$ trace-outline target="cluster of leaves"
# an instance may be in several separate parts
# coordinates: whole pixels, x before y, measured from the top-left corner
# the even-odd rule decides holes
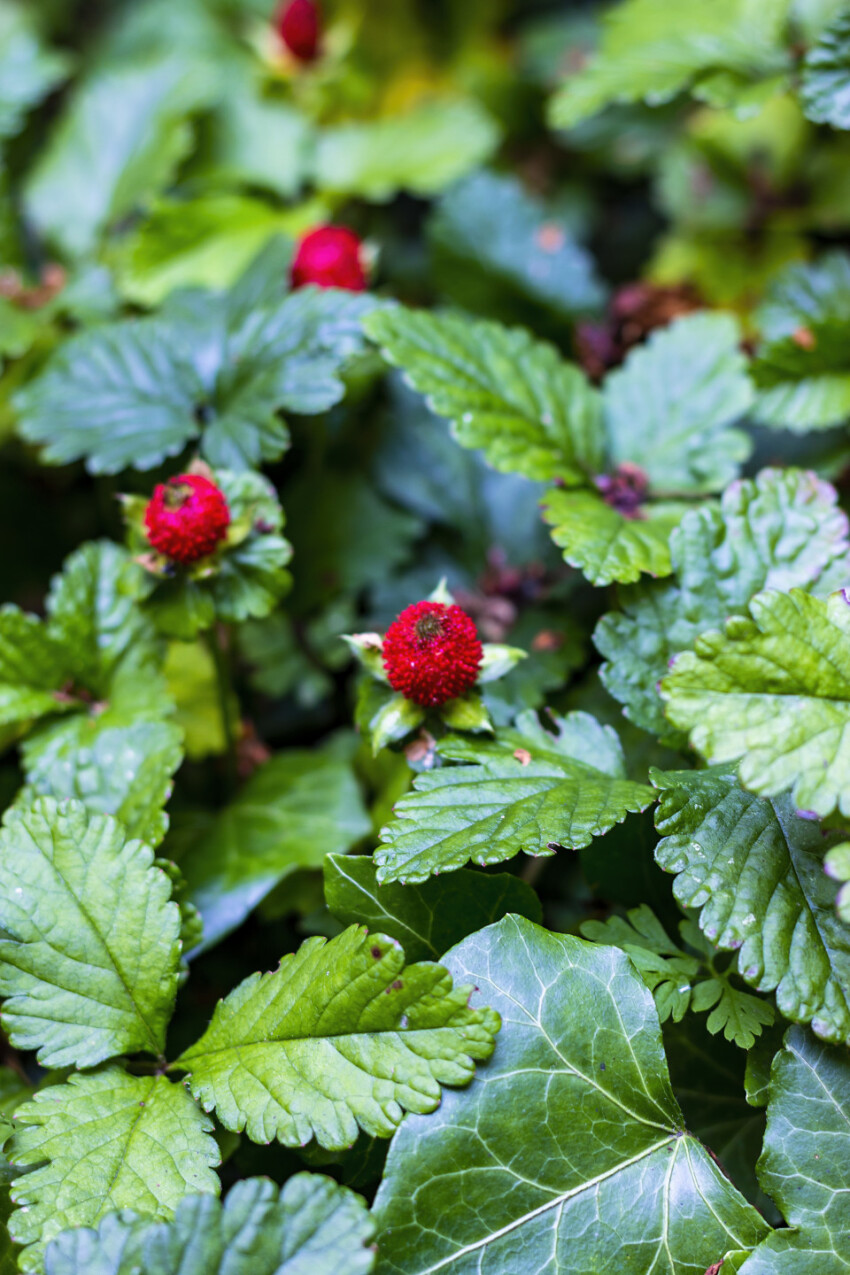
[[[850,458],[850,8],[844,0],[620,0],[613,4],[324,0],[318,58],[300,62],[280,42],[272,0],[146,0],[117,6],[0,0],[0,434],[7,559],[0,646],[0,1271],[63,1275],[423,1275],[427,1272],[832,1275],[850,1264],[850,527],[845,509]],[[485,652],[474,689],[432,711],[388,687],[380,637],[400,610],[426,597],[458,602],[475,621]],[[206,474],[224,494],[231,521],[214,552],[184,568],[151,550],[144,516],[154,485],[186,470]],[[290,267],[299,235],[325,221],[350,226],[363,242],[371,289],[292,288]]]

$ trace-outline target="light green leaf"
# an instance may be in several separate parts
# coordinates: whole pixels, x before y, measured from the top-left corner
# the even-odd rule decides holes
[[[175,721],[183,733],[187,757],[196,760],[225,753],[227,745],[220,696],[214,660],[207,645],[201,641],[191,643],[177,641],[170,643],[163,671],[169,691],[175,701],[176,709]],[[228,713],[234,733],[239,730],[239,703],[234,693],[228,700]]]
[[[345,853],[370,831],[371,825],[349,762],[331,748],[283,751],[259,768],[241,789],[236,799],[213,818],[206,817],[196,826],[182,828],[178,819],[174,836],[167,841],[165,852],[177,861],[189,884],[190,898],[204,917],[205,945],[211,945],[237,926],[282,879],[298,868],[320,867],[326,853]]]
[[[217,1007],[208,1031],[174,1065],[189,1072],[189,1088],[206,1110],[214,1110],[226,1128],[246,1132],[252,1140],[263,1143],[275,1138],[286,1145],[303,1145],[314,1137],[321,1146],[335,1150],[352,1145],[360,1129],[374,1136],[390,1136],[406,1111],[430,1112],[440,1104],[441,1085],[466,1085],[474,1074],[474,1061],[490,1057],[500,1018],[489,1009],[473,1010],[467,1006],[469,987],[452,988],[452,981],[442,966],[424,963],[405,967],[404,953],[396,941],[354,925],[326,943],[322,938],[308,939],[297,952],[283,957],[277,972],[251,975]]]
[[[649,787],[627,780],[617,733],[583,712],[552,718],[557,734],[544,730],[533,711],[520,714],[515,730],[499,730],[493,742],[449,737],[438,746],[443,757],[471,764],[445,767],[418,775],[412,792],[396,802],[394,819],[381,833],[381,845],[375,853],[379,882],[422,882],[435,873],[459,868],[472,859],[481,865],[505,861],[520,852],[546,856],[562,848],[580,848],[625,819],[628,812],[646,809],[653,799]]]
[[[850,14],[845,11],[836,18],[806,53],[801,88],[801,98],[805,115],[816,123],[830,125],[839,129],[850,129]]]
[[[776,1057],[772,1068],[764,1149],[757,1168],[762,1186],[780,1206],[789,1226],[772,1232],[740,1268],[741,1275],[822,1275],[850,1267],[850,1217],[846,1205],[847,1186],[846,1165],[850,1159],[850,1064],[844,1051],[825,1047],[799,1028],[789,1030],[784,1048]]]
[[[604,384],[604,407],[609,450],[613,463],[634,462],[647,473],[651,491],[673,494],[717,491],[738,475],[739,465],[750,454],[749,436],[730,427],[747,412],[754,398],[740,346],[742,333],[735,317],[718,313],[702,313],[686,316],[652,334],[646,344],[633,349],[622,368],[610,373]]]
[[[850,710],[850,603],[842,591],[823,601],[795,589],[787,594],[769,591],[757,595],[749,604],[750,617],[732,617],[723,632],[706,633],[696,640],[695,652],[681,654],[660,686],[671,722],[689,732],[693,746],[709,760],[721,763],[740,759],[739,773],[743,786],[769,797],[789,789],[798,808],[824,817],[837,808],[850,815],[850,746],[846,741]]]
[[[73,705],[63,701],[57,694],[71,675],[71,665],[68,652],[48,634],[45,627],[36,616],[23,613],[15,606],[7,605],[0,609],[0,740],[6,744],[25,731],[32,722],[45,715],[68,710]]]
[[[632,583],[645,573],[658,577],[668,575],[673,571],[668,539],[688,507],[671,501],[643,505],[636,516],[628,517],[607,503],[598,492],[589,489],[576,491],[554,490],[549,492],[542,503],[544,520],[552,527],[551,535],[567,562],[580,569],[593,584]]]
[[[840,920],[846,924],[850,924],[850,842],[843,842],[828,852],[824,860],[824,869],[829,877],[841,883],[835,901],[836,911]]]
[[[262,1177],[236,1182],[223,1205],[212,1195],[189,1196],[178,1203],[173,1223],[155,1223],[126,1214],[108,1214],[97,1229],[66,1231],[48,1245],[45,1255],[45,1275],[138,1275],[141,1270],[147,1275],[210,1275],[369,1275],[374,1266],[374,1251],[366,1246],[374,1230],[361,1197],[319,1174],[299,1173],[289,1178],[282,1188]]]
[[[0,14],[0,138],[9,138],[20,132],[27,112],[32,108],[64,79],[69,66],[69,59],[64,55],[43,46],[34,30],[23,6],[4,4]]]
[[[493,118],[475,100],[428,101],[403,114],[362,123],[347,123],[326,128],[319,134],[315,159],[314,181],[320,191],[338,195],[363,197],[371,201],[387,201],[403,190],[422,197],[435,194],[480,165],[491,155],[499,142],[499,129]]]
[[[139,841],[128,841],[121,826],[109,816],[90,815],[81,804],[42,798],[25,807],[12,807],[5,816],[0,838],[0,925],[9,935],[0,942],[0,995],[4,996],[3,1021],[11,1042],[21,1049],[39,1049],[39,1061],[46,1066],[90,1066],[117,1054],[143,1051],[160,1055],[177,988],[180,918],[167,878],[153,863],[153,852]]]
[[[713,945],[738,952],[738,969],[743,979],[762,992],[775,991],[779,1010],[789,1019],[811,1024],[816,1033],[827,1040],[850,1042],[850,934],[834,914],[835,887],[823,873],[824,839],[820,826],[797,816],[787,796],[768,801],[741,790],[727,769],[652,775],[662,794],[656,822],[662,837],[654,851],[660,867],[675,874],[674,893],[681,906],[700,910],[699,926]]]
[[[553,346],[534,341],[524,329],[511,329],[492,322],[472,321],[460,315],[424,313],[395,307],[371,314],[363,324],[368,335],[381,346],[386,359],[402,369],[412,387],[426,396],[432,411],[451,420],[455,436],[462,446],[482,449],[489,463],[502,472],[517,472],[534,479],[559,478],[570,484],[580,484],[603,467],[604,449],[599,395],[579,368],[563,361]]]
[[[532,888],[519,878],[506,873],[484,874],[463,869],[445,877],[433,877],[419,885],[378,884],[375,864],[370,856],[327,855],[323,865],[325,898],[329,909],[343,924],[362,924],[398,940],[403,946],[408,960],[437,959],[457,941],[511,912],[537,922],[542,919],[540,904]]]
[[[427,1119],[409,1115],[394,1139],[374,1208],[378,1231],[380,1275],[422,1275],[443,1270],[462,1275],[483,1271],[558,1271],[560,1275],[612,1275],[623,1270],[624,1253],[635,1271],[666,1275],[704,1275],[707,1266],[730,1247],[751,1248],[767,1231],[763,1220],[741,1197],[695,1138],[688,1133],[670,1087],[653,999],[629,960],[621,952],[545,931],[520,918],[509,917],[465,940],[447,958],[456,977],[474,981],[481,999],[498,1007],[505,1022],[496,1052],[467,1095],[446,1094],[438,1112]],[[591,1031],[575,1030],[575,1023],[593,1024]],[[517,1119],[531,1136],[517,1136]]]
[[[752,596],[764,588],[822,590],[821,579],[844,575],[850,583],[850,566],[846,516],[838,509],[836,490],[808,471],[765,469],[753,479],[729,484],[718,507],[711,505],[687,513],[669,540],[676,583],[642,583],[619,592],[621,610],[604,616],[595,629],[594,643],[607,660],[599,671],[607,690],[624,705],[627,717],[661,738],[672,735],[657,688],[675,654],[689,648],[700,633],[720,626],[727,616],[742,613]]]
[[[244,87],[232,88],[213,116],[203,166],[204,173],[216,182],[233,186],[260,187],[288,200],[296,196],[308,176],[314,142],[313,129],[307,118],[287,102],[261,97],[259,84],[246,83]]]
[[[67,1084],[48,1086],[17,1112],[18,1127],[8,1150],[13,1165],[30,1170],[11,1185],[15,1205],[9,1231],[17,1242],[27,1246],[21,1258],[22,1271],[43,1271],[43,1251],[45,1243],[72,1226],[94,1226],[111,1211],[131,1207],[159,1219],[170,1219],[181,1199],[194,1193],[218,1194],[219,1182],[212,1168],[219,1163],[218,1147],[210,1135],[211,1123],[198,1109],[184,1087],[162,1076],[134,1077],[114,1065],[93,1073],[71,1075]]]

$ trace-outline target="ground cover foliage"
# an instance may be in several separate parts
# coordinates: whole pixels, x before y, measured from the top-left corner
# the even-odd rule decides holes
[[[0,0],[0,517],[5,541],[0,666],[0,1274],[73,1275],[837,1275],[850,1270],[850,10],[844,0],[533,0],[295,0],[294,11],[260,0]],[[465,611],[464,668],[401,676],[405,630],[386,631],[412,603]],[[196,554],[169,523],[195,498],[218,501],[219,523]],[[345,274],[322,275],[304,237],[327,225],[349,254]]]

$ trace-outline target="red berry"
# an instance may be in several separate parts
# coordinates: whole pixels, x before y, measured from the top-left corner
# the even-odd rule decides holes
[[[303,62],[315,61],[319,51],[320,22],[318,8],[314,0],[290,0],[289,4],[284,4],[278,12],[276,20],[277,31],[280,38],[294,56]]]
[[[388,629],[383,645],[383,663],[390,685],[409,699],[424,707],[436,707],[466,692],[477,680],[483,653],[473,620],[458,606],[428,601],[421,601],[406,608]]]
[[[165,484],[157,485],[145,511],[144,522],[148,539],[153,548],[173,561],[187,566],[211,554],[226,535],[230,522],[230,512],[224,495],[214,483],[202,475],[186,473],[172,478]]]
[[[314,284],[320,287],[334,287],[357,292],[365,290],[367,286],[366,274],[362,257],[362,243],[356,234],[347,228],[327,225],[316,228],[302,237],[297,246],[292,266],[292,282],[294,289],[309,284]]]

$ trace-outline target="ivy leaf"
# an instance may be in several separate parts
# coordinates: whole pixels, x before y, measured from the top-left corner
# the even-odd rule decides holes
[[[552,527],[552,539],[562,549],[565,560],[582,571],[590,582],[597,585],[635,582],[644,572],[657,577],[669,575],[673,571],[668,539],[688,507],[671,501],[648,504],[642,507],[638,516],[627,516],[607,503],[598,492],[589,489],[576,491],[554,490],[549,492],[542,503],[544,520]]]
[[[475,101],[471,99],[424,103],[403,114],[363,123],[347,123],[325,128],[318,136],[314,180],[320,191],[339,195],[363,197],[373,202],[389,200],[402,190],[424,197],[437,193],[468,172],[477,168],[491,155],[499,140],[499,129],[491,115]]]
[[[675,654],[689,648],[702,631],[719,627],[727,616],[742,613],[752,596],[764,588],[822,590],[820,580],[837,572],[850,576],[847,518],[837,506],[837,492],[809,471],[765,469],[752,480],[735,481],[724,491],[719,507],[712,505],[688,512],[669,540],[676,584],[643,582],[618,594],[622,610],[603,616],[594,633],[594,643],[607,660],[599,670],[606,689],[625,706],[626,717],[661,738],[672,735],[657,688]]]
[[[42,1271],[44,1244],[72,1226],[95,1226],[106,1213],[130,1207],[162,1219],[170,1219],[181,1198],[197,1193],[218,1194],[220,1184],[212,1168],[220,1162],[216,1141],[210,1136],[211,1123],[198,1109],[185,1089],[162,1076],[134,1077],[114,1065],[91,1074],[72,1074],[66,1084],[48,1086],[17,1111],[17,1128],[8,1149],[13,1166],[28,1170],[11,1184],[15,1208],[9,1229],[15,1242],[27,1246],[20,1259],[22,1271]]]
[[[367,1275],[374,1268],[374,1251],[366,1247],[374,1229],[362,1199],[351,1191],[318,1174],[298,1173],[288,1179],[282,1188],[262,1177],[236,1182],[223,1205],[212,1195],[193,1195],[180,1200],[172,1223],[156,1223],[124,1213],[107,1214],[96,1231],[82,1228],[66,1232],[50,1242],[45,1253],[46,1275],[78,1275],[85,1270],[97,1275],[171,1275],[179,1270],[182,1275],[307,1275]]]
[[[753,401],[753,390],[746,374],[746,362],[740,350],[741,328],[734,316],[716,313],[700,313],[686,316],[652,334],[646,344],[633,349],[622,368],[610,373],[604,384],[604,409],[610,456],[615,466],[627,461],[639,465],[647,475],[652,491],[672,493],[717,491],[738,475],[739,464],[749,456],[751,442],[745,433],[729,428],[747,412]]]
[[[463,941],[447,958],[456,977],[473,980],[483,999],[497,1006],[505,1022],[497,1051],[460,1102],[450,1093],[432,1117],[408,1116],[393,1141],[374,1208],[382,1271],[418,1275],[445,1268],[462,1275],[479,1270],[544,1270],[555,1261],[561,1275],[620,1271],[625,1246],[634,1269],[664,1275],[703,1275],[708,1264],[730,1247],[751,1248],[765,1233],[765,1223],[732,1186],[698,1141],[683,1130],[684,1121],[671,1092],[653,999],[629,960],[616,949],[596,946],[567,935],[549,933],[520,918],[509,917]],[[517,1114],[534,1137],[517,1137]],[[576,1030],[576,1024],[591,1021],[593,1031]],[[462,1192],[463,1208],[449,1207]]]
[[[325,899],[330,912],[344,924],[358,923],[388,935],[401,943],[409,960],[437,959],[460,939],[509,913],[515,913],[537,922],[543,919],[540,904],[532,888],[519,878],[506,873],[487,875],[467,870],[457,871],[448,878],[432,878],[419,885],[378,884],[376,867],[371,857],[328,855],[323,863]]]
[[[350,763],[331,747],[320,750],[291,750],[282,752],[260,767],[241,789],[237,797],[214,818],[203,818],[194,825],[177,823],[175,834],[166,844],[166,853],[177,861],[189,885],[190,898],[203,917],[205,947],[215,943],[239,924],[281,880],[298,868],[320,867],[327,853],[345,853],[372,829]]]
[[[757,1168],[762,1186],[780,1206],[789,1226],[771,1233],[740,1268],[742,1275],[816,1275],[850,1265],[850,1223],[846,1206],[846,1164],[850,1158],[850,1068],[845,1051],[825,1047],[800,1028],[791,1028],[772,1068],[764,1149]]]
[[[284,957],[275,973],[251,975],[220,1003],[204,1036],[173,1065],[189,1072],[189,1088],[206,1110],[214,1110],[225,1128],[246,1132],[252,1140],[263,1143],[275,1138],[286,1145],[303,1145],[314,1137],[320,1146],[336,1150],[352,1145],[360,1129],[373,1136],[389,1136],[400,1123],[404,1111],[431,1112],[440,1104],[441,1085],[464,1085],[472,1078],[475,1062],[491,1055],[500,1018],[490,1010],[471,1010],[467,1005],[469,987],[452,988],[452,981],[442,966],[426,963],[405,967],[404,953],[396,941],[354,925],[326,943],[322,938],[308,939],[296,952]]]
[[[78,801],[61,804],[44,797],[28,807],[12,807],[6,814],[0,836],[0,924],[7,935],[0,943],[0,995],[4,996],[3,1023],[15,1047],[39,1050],[38,1059],[44,1066],[91,1066],[114,1055],[139,1051],[161,1054],[177,988],[180,918],[167,878],[153,863],[153,852],[139,841],[128,841],[121,826],[109,816],[90,815]]]
[[[679,655],[661,686],[671,722],[690,733],[691,742],[708,760],[720,763],[741,759],[739,773],[743,786],[770,797],[789,789],[798,808],[825,817],[838,807],[844,815],[850,813],[850,752],[844,738],[850,717],[850,602],[842,591],[823,601],[795,589],[787,594],[769,591],[757,595],[749,605],[750,616],[729,619],[724,632],[710,632],[696,639],[695,652]]]
[[[381,831],[381,845],[375,853],[378,882],[422,882],[435,873],[459,868],[472,859],[482,865],[507,860],[521,851],[546,857],[561,848],[580,848],[625,819],[627,813],[646,809],[653,799],[650,788],[626,779],[622,751],[616,733],[584,712],[552,717],[557,735],[543,729],[534,711],[519,715],[515,730],[499,730],[492,742],[449,737],[438,746],[442,756],[469,764],[442,768],[417,776],[413,791],[396,802],[394,819]]]
[[[850,934],[834,913],[835,887],[823,873],[824,839],[820,826],[797,816],[788,797],[767,800],[741,790],[728,770],[717,768],[702,771],[664,774],[653,771],[653,781],[662,792],[656,823],[662,836],[655,853],[659,867],[676,874],[674,893],[682,907],[700,909],[699,926],[713,945],[737,952],[740,977],[762,992],[775,991],[778,1006],[784,1017],[810,1024],[818,1035],[832,1041],[850,1041]]]
[[[460,315],[415,312],[399,306],[375,312],[364,321],[364,329],[392,364],[401,368],[412,387],[426,396],[430,409],[451,421],[456,440],[464,447],[481,448],[490,464],[500,471],[520,473],[532,479],[559,479],[571,485],[580,484],[603,467],[604,449],[599,395],[579,368],[564,361],[553,347],[533,340],[526,331],[486,321],[472,321]]]
[[[801,99],[805,115],[817,124],[828,124],[837,129],[850,129],[850,14],[844,11],[820,34],[818,39],[808,50],[805,57],[801,89]]]

